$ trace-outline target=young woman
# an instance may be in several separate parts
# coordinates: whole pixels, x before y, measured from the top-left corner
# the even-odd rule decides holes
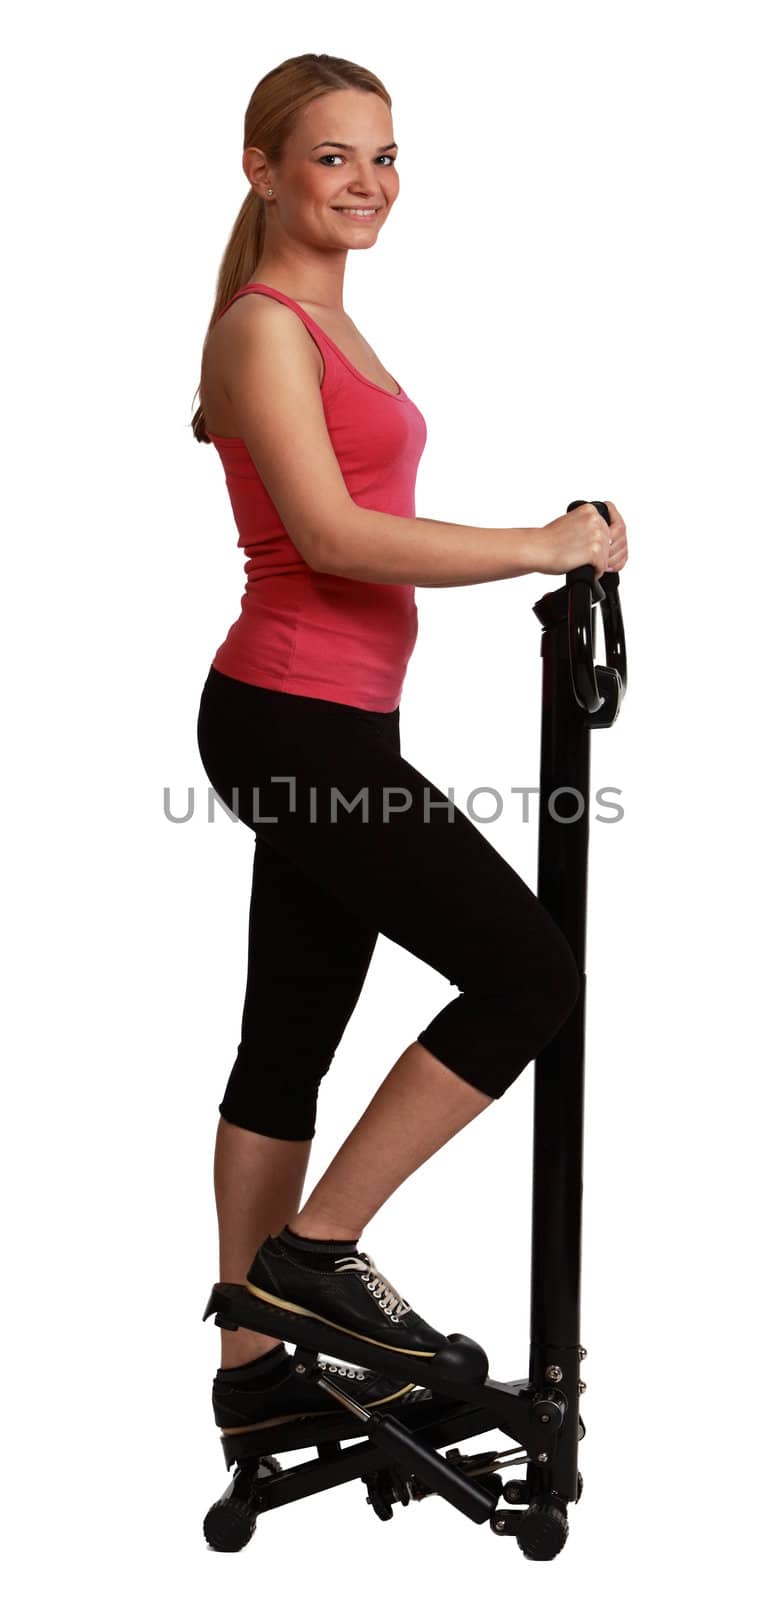
[[[480,528],[415,517],[415,480],[427,433],[422,412],[366,342],[342,307],[347,252],[373,247],[400,192],[389,94],[373,73],[342,59],[308,54],[286,61],[258,83],[245,116],[243,168],[250,187],[225,252],[204,350],[194,434],[220,455],[247,567],[241,614],[216,652],[202,691],[197,728],[200,757],[214,790],[255,834],[246,992],[238,1051],[219,1110],[214,1169],[222,1281],[245,1281],[258,1296],[279,1298],[322,1322],[347,1328],[365,1343],[367,1368],[377,1343],[425,1357],[447,1339],[411,1307],[358,1244],[365,1225],[405,1179],[506,1090],[564,1023],[580,991],[572,949],[538,898],[465,815],[400,753],[401,688],[418,629],[414,585],[450,587],[538,573],[561,574],[584,563],[619,571],[627,560],[625,524],[610,502],[611,527],[588,505],[538,528]],[[319,1090],[357,1001],[380,932],[441,972],[459,991],[406,1048],[300,1210]],[[223,1429],[259,1427],[275,1418],[338,1407],[301,1386],[282,1341],[243,1329],[222,1334],[222,1363],[212,1388],[216,1420]],[[414,1389],[352,1368],[355,1390],[366,1404],[387,1404]]]

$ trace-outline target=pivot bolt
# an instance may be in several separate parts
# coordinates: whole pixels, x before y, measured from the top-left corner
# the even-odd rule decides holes
[[[296,1364],[295,1369],[296,1373],[300,1374],[304,1374],[306,1370],[304,1364]]]
[[[547,1367],[545,1371],[545,1375],[548,1380],[553,1382],[557,1382],[561,1380],[563,1375],[561,1367],[553,1364]]]
[[[547,1452],[539,1452],[535,1458],[538,1463],[543,1464],[548,1461],[548,1456]]]
[[[584,1360],[587,1356],[587,1350],[584,1346],[580,1345],[578,1353],[580,1361]]]
[[[580,1379],[578,1382],[578,1392],[581,1394],[585,1392],[587,1388],[587,1383]]]

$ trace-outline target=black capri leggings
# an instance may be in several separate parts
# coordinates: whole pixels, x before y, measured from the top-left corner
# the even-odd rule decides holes
[[[440,972],[460,991],[416,1037],[448,1069],[490,1097],[499,1098],[562,1025],[576,1003],[581,979],[570,945],[542,903],[464,813],[400,754],[399,709],[386,713],[254,686],[211,669],[202,690],[197,727],[198,749],[215,794],[256,833],[249,920],[247,981],[238,1051],[219,1109],[225,1120],[254,1132],[292,1141],[313,1138],[319,1088],[356,1004],[380,932]]]

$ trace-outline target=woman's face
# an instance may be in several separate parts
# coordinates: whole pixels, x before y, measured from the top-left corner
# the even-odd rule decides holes
[[[375,93],[346,89],[331,92],[311,102],[302,110],[279,167],[250,170],[247,174],[256,184],[263,199],[268,186],[275,192],[267,210],[267,223],[309,243],[343,249],[371,247],[397,196],[399,187],[391,114],[383,99]],[[367,209],[373,214],[359,218],[348,214],[349,209]]]

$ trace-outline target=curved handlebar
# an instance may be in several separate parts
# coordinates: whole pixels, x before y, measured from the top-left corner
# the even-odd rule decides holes
[[[587,564],[567,572],[569,654],[573,695],[580,707],[589,712],[596,712],[603,706],[605,697],[600,692],[598,677],[606,673],[613,677],[618,707],[627,686],[627,662],[624,631],[619,596],[619,573],[605,571],[597,581],[594,566]],[[593,657],[592,605],[594,600],[602,604],[602,622],[607,660],[606,668],[595,665]],[[576,500],[567,505],[567,513],[586,503],[592,503],[609,525],[610,519],[605,502]]]

